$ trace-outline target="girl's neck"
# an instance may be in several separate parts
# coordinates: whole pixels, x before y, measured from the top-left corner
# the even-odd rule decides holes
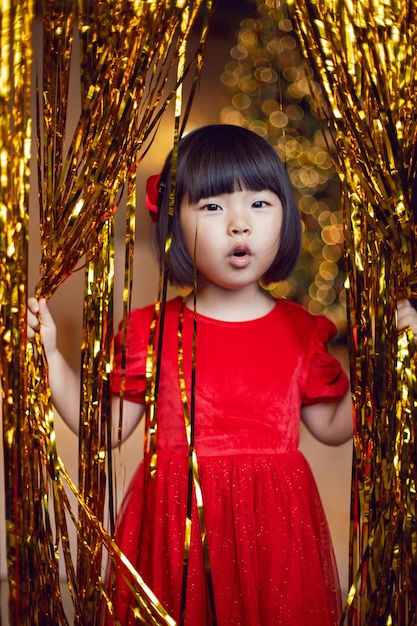
[[[197,312],[207,317],[224,321],[246,321],[262,317],[270,312],[274,306],[275,301],[270,295],[259,287],[259,285],[233,290],[224,288],[211,284],[204,284],[199,286],[197,294]],[[193,309],[194,304],[194,297],[191,292],[186,301],[187,308]]]

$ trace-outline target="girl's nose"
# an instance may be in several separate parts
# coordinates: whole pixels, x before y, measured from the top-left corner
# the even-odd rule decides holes
[[[247,226],[241,225],[235,225],[232,229],[232,234],[236,235],[243,234],[249,234],[250,230],[251,229]]]
[[[233,235],[237,235],[248,234],[251,232],[251,227],[249,221],[245,217],[240,215],[241,216],[236,216],[232,218],[229,224],[229,233]]]

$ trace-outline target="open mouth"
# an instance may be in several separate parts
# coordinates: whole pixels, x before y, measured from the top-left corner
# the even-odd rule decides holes
[[[243,245],[238,245],[232,251],[229,258],[232,265],[238,268],[245,267],[250,261],[251,254],[250,250],[247,246]]]
[[[232,252],[232,256],[241,257],[242,257],[246,255],[250,255],[250,251],[248,246],[245,243],[241,243],[236,245]]]

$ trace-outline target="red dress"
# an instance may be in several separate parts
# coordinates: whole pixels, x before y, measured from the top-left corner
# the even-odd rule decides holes
[[[336,330],[326,317],[312,315],[299,305],[278,299],[273,310],[261,319],[239,322],[224,322],[197,315],[195,411],[195,443],[201,484],[213,594],[208,593],[198,515],[194,497],[184,626],[211,626],[213,622],[208,600],[213,597],[218,626],[335,626],[340,618],[341,602],[337,570],[328,527],[313,476],[305,458],[298,450],[301,406],[314,403],[338,400],[347,391],[348,381],[338,362],[328,354],[325,344]],[[167,303],[162,358],[161,382],[158,401],[157,474],[150,484],[145,502],[143,495],[144,462],[140,465],[126,495],[117,532],[118,544],[168,612],[179,624],[187,498],[187,443],[179,388],[177,335],[181,300],[177,298]],[[128,339],[126,398],[144,404],[146,352],[153,306],[131,312]],[[185,380],[189,400],[191,396],[190,383],[193,313],[185,308],[183,335]],[[117,612],[122,624],[133,624],[124,608],[130,594],[119,581]],[[113,391],[120,387],[120,337],[115,338],[116,367],[113,377]],[[142,515],[144,519],[141,540],[138,545]]]

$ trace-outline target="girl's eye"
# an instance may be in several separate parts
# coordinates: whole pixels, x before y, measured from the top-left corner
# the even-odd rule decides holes
[[[262,208],[268,206],[268,204],[266,201],[262,201],[260,200],[252,203],[252,207],[255,208]]]
[[[221,211],[222,209],[219,204],[211,203],[209,204],[207,204],[201,207],[203,211],[211,211],[209,212]]]

